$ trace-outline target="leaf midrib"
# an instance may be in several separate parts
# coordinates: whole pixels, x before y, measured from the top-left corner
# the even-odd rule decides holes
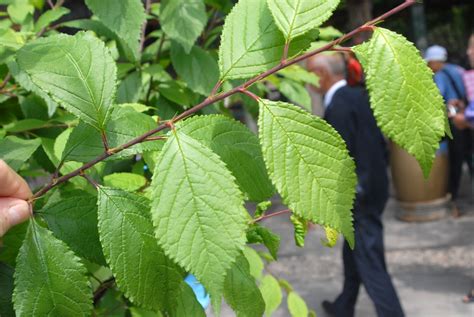
[[[312,174],[313,178],[318,185],[325,194],[327,198],[327,199],[331,204],[333,207],[337,207],[338,205],[336,204],[329,198],[330,196],[324,186],[323,186],[318,182],[318,178],[315,176],[313,171],[309,164],[308,164],[303,156],[297,147],[293,146],[294,145],[290,142],[291,147],[293,147],[298,154],[298,155],[308,168]],[[281,124],[277,118],[269,108],[271,107],[266,105],[262,102],[262,105],[267,108],[268,112],[272,115],[275,121],[280,126],[282,131],[284,132],[287,137],[288,140],[291,140],[285,127]],[[341,217],[340,217],[338,212],[333,213],[337,216],[339,224],[339,228],[336,229],[341,229]],[[314,216],[312,220],[319,221],[318,219],[313,219],[315,218]],[[334,208],[338,211],[340,209],[336,208]],[[326,215],[325,213],[325,218],[327,218]]]
[[[407,78],[405,69],[400,65],[403,65],[400,61],[399,57],[390,41],[387,38],[383,32],[376,29],[376,32],[382,36],[385,42],[391,51],[402,72],[404,75],[402,86],[406,86],[407,80],[406,82],[406,78]],[[428,161],[430,159],[426,159],[429,157],[425,149],[425,144],[421,135],[420,136],[420,131],[421,130],[416,127],[415,126],[415,131],[417,138],[422,145],[421,148],[422,148],[424,161]]]
[[[270,21],[264,30],[250,45],[246,46],[244,51],[238,59],[233,63],[231,65],[228,69],[226,73],[222,76],[221,80],[225,80],[227,76],[235,67],[246,54],[251,51],[251,47],[253,47],[260,39],[261,38],[271,32],[267,32],[268,30],[272,25],[272,20],[268,20]],[[234,38],[232,34],[230,41],[231,45],[231,51],[233,51]],[[244,34],[246,34],[247,28],[247,24],[245,24],[245,27]],[[254,65],[255,67],[261,65]],[[245,67],[240,67],[243,68]]]

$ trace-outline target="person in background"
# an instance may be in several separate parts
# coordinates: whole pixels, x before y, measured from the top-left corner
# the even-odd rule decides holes
[[[472,33],[469,39],[467,51],[466,53],[468,57],[469,62],[471,69],[464,72],[463,77],[464,84],[466,89],[468,105],[463,113],[461,113],[454,118],[456,122],[460,125],[465,124],[466,126],[469,125],[472,129],[474,126],[474,33]],[[471,154],[474,154],[474,149],[471,147]],[[474,141],[472,138],[471,141]]]
[[[343,247],[344,281],[343,290],[334,302],[324,301],[322,304],[324,309],[330,316],[343,317],[349,317],[354,316],[355,307],[361,283],[365,287],[375,306],[378,316],[389,316],[394,317],[405,316],[386,266],[383,239],[383,227],[381,216],[388,198],[387,154],[385,141],[372,113],[367,92],[362,86],[354,87],[347,85],[346,76],[346,65],[342,56],[338,55],[323,55],[314,57],[308,61],[307,67],[319,77],[319,88],[314,88],[324,96],[325,114],[326,121],[334,127],[345,141],[350,154],[355,161],[358,183],[356,189],[356,198],[353,211],[355,235],[355,249],[351,250],[346,241]]]
[[[11,227],[27,220],[31,216],[30,206],[26,200],[32,196],[31,190],[23,178],[22,178],[16,173],[2,160],[0,160],[0,237],[2,237]]]
[[[453,205],[453,216],[459,216],[459,211],[456,205],[456,201],[461,180],[463,163],[466,162],[471,173],[473,168],[471,159],[472,147],[472,137],[470,132],[465,125],[458,114],[462,114],[466,106],[466,92],[463,81],[463,74],[464,70],[460,67],[446,62],[448,57],[446,49],[440,46],[435,45],[428,48],[425,53],[425,60],[434,73],[434,79],[447,106],[448,116],[450,119],[450,123],[453,139],[448,138],[450,172],[449,173],[449,188]]]
[[[471,142],[474,141],[472,134],[474,130],[474,33],[472,33],[469,39],[467,53],[468,58],[471,69],[463,74],[463,78],[467,94],[468,104],[464,112],[456,115],[453,119],[456,125],[460,125],[461,126],[465,125],[471,129]],[[474,303],[474,289],[472,288],[462,299],[464,303]],[[472,164],[474,164],[474,145],[470,144],[473,148],[471,148],[471,158]],[[472,169],[471,174],[472,189],[471,195],[474,195],[474,175],[472,175]]]

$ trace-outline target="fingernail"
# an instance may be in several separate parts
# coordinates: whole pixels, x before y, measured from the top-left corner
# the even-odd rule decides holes
[[[29,218],[30,214],[29,206],[27,202],[25,200],[23,203],[19,203],[12,206],[8,209],[8,218],[11,226],[13,226],[23,222],[27,219]]]

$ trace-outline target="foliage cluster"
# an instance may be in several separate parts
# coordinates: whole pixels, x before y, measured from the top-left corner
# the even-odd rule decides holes
[[[305,316],[312,313],[288,283],[263,272],[263,261],[276,261],[280,237],[258,223],[267,217],[291,211],[297,245],[303,245],[308,222],[324,226],[331,246],[340,232],[353,248],[354,240],[351,211],[356,183],[355,166],[340,135],[325,121],[310,114],[310,99],[304,85],[317,85],[317,78],[298,66],[298,62],[325,50],[338,50],[341,43],[361,31],[373,31],[372,40],[353,49],[365,67],[374,113],[384,133],[415,156],[428,176],[439,139],[445,134],[446,121],[442,102],[428,70],[414,46],[403,37],[377,25],[380,21],[414,3],[408,0],[392,11],[345,35],[320,27],[337,7],[340,0],[240,0],[234,7],[230,0],[163,0],[159,3],[136,0],[85,0],[93,15],[92,19],[68,20],[69,10],[59,2],[35,0],[0,0],[7,7],[0,25],[0,72],[4,79],[0,86],[0,157],[25,177],[48,177],[52,179],[32,197],[35,215],[28,223],[13,229],[4,238],[0,253],[0,315],[5,316],[68,316],[122,314],[134,316],[201,316],[205,314],[183,278],[192,272],[209,292],[215,313],[219,314],[222,297],[239,316],[271,315],[282,301],[282,289],[286,291],[290,315]],[[248,116],[258,118],[258,135],[233,118],[230,107],[242,103]],[[277,192],[290,210],[267,215],[270,198]],[[273,101],[264,98],[277,88],[289,102]],[[264,244],[270,253],[256,251],[245,244]],[[243,206],[246,201],[257,203],[255,213],[249,213]]]

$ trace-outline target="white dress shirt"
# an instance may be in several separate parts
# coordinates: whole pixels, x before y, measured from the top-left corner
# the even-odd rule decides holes
[[[344,79],[342,79],[332,85],[331,87],[324,96],[324,105],[326,109],[328,109],[327,108],[331,102],[335,93],[341,88],[347,85],[347,81]]]

